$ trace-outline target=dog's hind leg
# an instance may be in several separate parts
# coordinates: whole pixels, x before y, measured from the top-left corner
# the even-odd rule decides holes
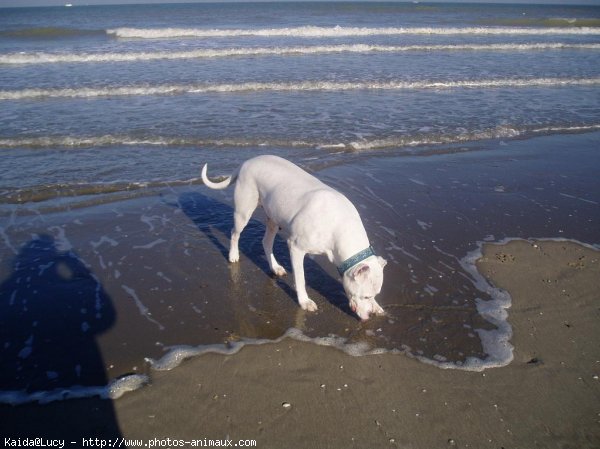
[[[285,269],[278,263],[274,256],[273,252],[273,248],[274,240],[278,230],[278,225],[270,219],[268,219],[266,227],[265,234],[262,241],[265,254],[267,258],[270,268],[275,275],[279,276],[283,276],[287,274]]]
[[[309,298],[305,288],[304,266],[304,257],[306,253],[293,244],[292,242],[288,241],[293,272],[294,274],[295,286],[299,304],[302,309],[309,311],[316,311],[318,308],[315,302]]]
[[[249,221],[258,204],[258,192],[243,187],[241,183],[237,183],[234,193],[234,202],[235,206],[234,217],[234,226],[231,234],[231,238],[229,254],[229,262],[234,263],[239,261],[239,249],[238,244],[241,233]]]

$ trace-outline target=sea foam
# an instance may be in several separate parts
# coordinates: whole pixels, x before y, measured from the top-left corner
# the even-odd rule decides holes
[[[145,375],[140,375],[134,374],[115,379],[105,386],[73,386],[65,388],[59,388],[51,390],[33,392],[29,393],[25,391],[0,391],[0,403],[13,405],[17,405],[34,402],[38,402],[42,404],[61,400],[97,397],[104,399],[117,399],[128,392],[136,390],[149,383],[149,377]]]
[[[230,84],[177,84],[155,85],[99,87],[91,87],[46,89],[36,88],[10,91],[4,90],[0,92],[0,101],[51,98],[88,98],[113,96],[143,96],[224,93],[261,92],[318,92],[368,90],[427,90],[472,89],[537,87],[592,86],[600,84],[600,78],[503,78],[501,79],[487,79],[432,81],[405,81],[399,80],[389,81],[347,82],[323,81],[284,82],[249,82]]]
[[[276,47],[201,49],[182,51],[131,52],[79,53],[49,53],[45,52],[19,53],[12,53],[0,55],[0,64],[13,65],[26,64],[127,62],[161,60],[194,59],[237,57],[280,56],[294,56],[339,53],[391,53],[414,52],[489,51],[516,52],[532,51],[563,50],[571,49],[580,50],[600,50],[600,44],[596,43],[578,44],[560,43],[556,43],[504,44],[458,44],[436,45],[409,45],[405,46],[383,45],[353,44]]]
[[[521,138],[532,137],[546,134],[567,133],[580,133],[600,131],[600,123],[565,126],[532,126],[506,125],[475,130],[460,129],[453,132],[408,132],[399,135],[379,138],[375,135],[359,140],[345,141],[291,140],[271,138],[237,139],[232,138],[210,139],[192,136],[188,137],[151,136],[143,138],[126,135],[78,136],[52,136],[0,138],[0,148],[74,148],[87,148],[112,146],[159,147],[224,147],[237,148],[260,147],[287,148],[313,148],[325,150],[347,150],[354,151],[439,145],[445,145],[483,140]],[[155,181],[144,183],[139,187],[162,187],[170,185],[185,185],[197,183],[199,178],[159,182]],[[80,187],[92,193],[96,193],[97,185],[92,183],[81,183],[69,186],[75,188]],[[129,189],[136,187],[125,182],[121,187]],[[113,187],[118,188],[117,183],[111,183]]]
[[[107,34],[119,38],[152,39],[195,38],[234,37],[246,36],[259,37],[291,37],[314,38],[345,37],[358,37],[382,35],[600,35],[600,28],[592,27],[550,27],[546,28],[508,27],[341,27],[301,26],[297,27],[258,29],[215,29],[193,28],[123,28],[107,29]]]

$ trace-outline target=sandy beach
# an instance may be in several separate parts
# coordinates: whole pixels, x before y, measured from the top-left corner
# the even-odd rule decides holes
[[[485,447],[539,448],[596,447],[600,444],[599,380],[600,366],[597,283],[600,276],[600,253],[573,243],[528,241],[518,240],[505,245],[486,245],[478,267],[496,285],[509,291],[514,301],[510,314],[514,332],[515,359],[508,367],[475,373],[438,369],[401,356],[392,355],[349,357],[336,350],[288,340],[278,344],[246,348],[234,357],[204,356],[186,363],[174,372],[156,379],[151,387],[125,397],[115,408],[125,437],[168,437],[174,429],[181,429],[181,438],[192,439],[204,434],[214,438],[255,439],[260,447],[400,447],[404,448]]]
[[[68,354],[87,354],[88,361],[76,371],[81,385],[99,385],[125,374],[148,374],[150,384],[115,400],[92,398],[0,406],[0,435],[10,437],[137,439],[255,439],[258,447],[400,447],[404,448],[489,447],[591,448],[600,445],[598,293],[599,251],[571,241],[542,239],[572,239],[591,245],[598,243],[598,133],[497,142],[436,156],[353,155],[343,164],[324,166],[307,160],[306,167],[348,195],[359,209],[376,250],[389,260],[381,302],[389,316],[362,325],[348,310],[334,269],[319,258],[307,259],[308,290],[320,307],[318,314],[305,314],[294,303],[291,279],[273,279],[267,272],[260,241],[264,230],[259,214],[242,239],[242,262],[233,268],[225,260],[231,212],[231,192],[209,192],[201,186],[179,187],[148,196],[31,216],[12,214],[3,232],[8,263],[2,266],[4,323],[33,344],[3,348],[17,362],[2,366],[5,390],[19,390],[24,380],[44,391],[74,385],[68,374],[63,387],[61,370],[73,372]],[[496,327],[477,312],[476,298],[490,299],[464,270],[460,261],[482,241],[486,241],[476,270],[495,288],[506,290],[513,301],[508,313],[512,362],[492,360],[474,331]],[[245,346],[234,355],[206,354],[187,360],[172,370],[158,371],[147,359],[158,361],[173,346],[215,345],[225,349],[245,339],[278,339],[291,327],[317,338],[335,334],[347,343],[360,342],[404,352],[354,357],[340,350],[287,338],[275,343]],[[83,298],[78,306],[55,310],[31,299],[26,313],[11,313],[11,288],[29,275],[28,291],[47,299],[66,291]],[[501,367],[475,371],[460,369],[470,356]],[[285,267],[290,267],[282,239],[276,246]],[[49,350],[47,358],[20,357]],[[458,363],[452,369],[440,369],[444,362]],[[421,363],[415,356],[439,365]]]
[[[508,367],[478,373],[434,368],[403,356],[387,355],[350,357],[338,350],[287,339],[279,343],[246,347],[234,356],[206,355],[189,361],[171,372],[157,372],[153,377],[152,385],[130,394],[113,403],[94,399],[57,402],[44,406],[22,406],[10,410],[9,425],[31,434],[78,437],[93,435],[114,439],[119,431],[125,439],[183,439],[256,440],[258,447],[316,447],[320,448],[363,447],[441,448],[450,447],[594,448],[600,444],[600,414],[598,407],[600,366],[597,280],[600,273],[599,252],[574,243],[518,240],[505,245],[487,244],[478,266],[495,284],[510,291],[514,301],[510,316],[514,331],[515,359]],[[110,415],[119,426],[108,425]]]

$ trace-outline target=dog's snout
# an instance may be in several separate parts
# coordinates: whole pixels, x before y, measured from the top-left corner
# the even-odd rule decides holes
[[[358,315],[361,320],[362,321],[364,322],[368,320],[372,312],[368,310],[364,311],[359,311]]]

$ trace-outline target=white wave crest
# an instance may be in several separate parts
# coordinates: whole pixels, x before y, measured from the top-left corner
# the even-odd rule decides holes
[[[260,29],[215,29],[193,28],[119,28],[106,30],[107,34],[120,38],[151,39],[195,38],[234,37],[248,36],[259,37],[293,37],[316,38],[341,37],[359,37],[379,35],[600,35],[600,28],[594,27],[579,27],[575,28],[555,27],[542,28],[512,27],[416,27],[343,27],[300,26],[300,27]]]
[[[434,133],[422,135],[416,135],[398,136],[380,139],[368,139],[350,142],[347,146],[355,151],[422,146],[433,145],[445,145],[495,139],[511,139],[519,137],[525,137],[543,134],[574,133],[594,132],[600,130],[600,124],[593,124],[592,125],[566,126],[525,127],[507,126],[501,126],[489,129],[473,131],[466,131],[452,134]]]
[[[420,45],[398,46],[358,44],[347,44],[324,46],[261,47],[251,48],[201,49],[183,51],[136,52],[114,53],[47,53],[43,52],[29,53],[17,53],[0,55],[0,64],[34,64],[57,63],[86,63],[127,62],[161,60],[192,59],[255,56],[275,56],[304,55],[338,53],[384,53],[452,51],[536,51],[569,49],[600,50],[600,43],[579,44],[559,43],[533,43],[531,44],[476,44]]]
[[[0,148],[32,148],[65,147],[79,148],[90,147],[121,146],[162,146],[166,147],[181,146],[210,147],[278,147],[293,148],[316,147],[320,144],[297,140],[263,139],[239,139],[231,138],[209,139],[193,137],[177,137],[159,136],[139,137],[124,135],[112,135],[108,134],[100,136],[52,136],[9,138],[0,138]]]
[[[512,128],[506,127],[506,128],[452,135],[435,134],[423,136],[403,136],[378,139],[355,141],[349,143],[349,147],[357,151],[373,150],[377,149],[394,148],[409,147],[429,145],[440,145],[491,139],[512,138],[520,136],[522,131]]]
[[[469,89],[543,87],[592,86],[600,84],[600,78],[510,78],[504,79],[441,81],[394,81],[350,82],[311,81],[284,83],[262,82],[251,82],[232,84],[209,84],[138,86],[91,87],[56,89],[27,89],[12,91],[0,91],[0,100],[21,100],[47,98],[87,98],[111,96],[139,96],[226,93],[257,92],[295,92],[373,90],[440,90],[461,88]]]
[[[164,147],[181,146],[245,148],[249,147],[298,148],[312,148],[324,150],[367,150],[435,145],[443,145],[481,140],[498,139],[507,139],[545,134],[570,133],[580,133],[600,131],[600,124],[562,125],[557,124],[545,126],[501,126],[488,129],[470,131],[461,129],[454,132],[409,133],[404,135],[382,138],[374,138],[348,142],[336,141],[331,142],[302,140],[289,140],[268,138],[240,139],[231,138],[207,139],[196,137],[180,137],[150,136],[142,138],[124,135],[80,136],[51,136],[8,138],[0,138],[0,148],[44,148],[59,147],[82,148],[112,146],[160,146]],[[184,184],[197,182],[197,178],[187,180],[177,181]],[[79,186],[89,188],[90,184],[83,184]],[[132,188],[128,183],[127,188]]]

